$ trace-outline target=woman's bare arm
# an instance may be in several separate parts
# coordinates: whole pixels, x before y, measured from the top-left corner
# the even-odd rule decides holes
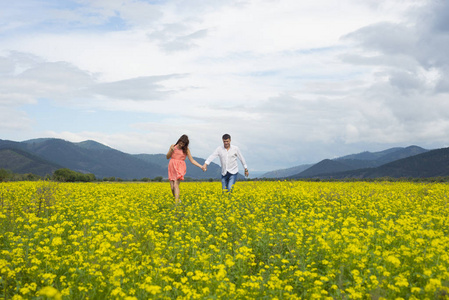
[[[170,159],[174,151],[174,149],[175,145],[171,145],[168,152],[167,153],[166,158],[169,159]]]
[[[196,166],[200,168],[204,167],[203,166],[199,164],[196,160],[194,160],[191,154],[189,149],[187,149],[187,156],[191,163]]]

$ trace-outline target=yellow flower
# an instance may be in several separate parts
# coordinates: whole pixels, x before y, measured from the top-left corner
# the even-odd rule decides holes
[[[59,237],[54,237],[52,241],[52,245],[54,246],[58,246],[63,244],[62,239],[62,238],[58,236]]]
[[[395,267],[399,267],[401,265],[401,261],[396,257],[392,255],[391,255],[386,258],[386,261],[392,263]]]
[[[232,257],[230,255],[226,260],[225,262],[226,266],[231,267],[236,264],[234,263],[236,262],[234,262]]]
[[[219,269],[215,276],[218,281],[220,281],[224,279],[226,277],[227,273],[225,269],[225,266],[223,265],[219,265]]]
[[[401,287],[407,287],[409,284],[408,279],[401,275],[396,278],[395,279],[396,282],[395,285]]]
[[[430,278],[429,281],[428,285],[427,283],[424,289],[427,292],[433,292],[437,290],[442,287],[441,280],[434,278]]]
[[[53,287],[49,286],[48,286],[41,289],[37,292],[37,295],[42,296],[44,296],[51,299],[60,300],[62,299],[62,295],[61,294],[58,290]]]

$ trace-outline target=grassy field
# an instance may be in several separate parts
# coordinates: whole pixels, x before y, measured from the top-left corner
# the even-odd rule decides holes
[[[232,195],[221,195],[221,182],[181,183],[182,204],[175,207],[168,183],[83,183],[15,182],[0,184],[0,299],[177,299],[449,299],[449,184],[426,184],[399,182],[356,183],[286,182],[238,182]]]

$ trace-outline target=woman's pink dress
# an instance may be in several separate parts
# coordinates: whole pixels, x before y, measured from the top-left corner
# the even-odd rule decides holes
[[[186,155],[182,150],[177,148],[177,146],[175,146],[174,151],[169,162],[168,169],[168,174],[169,180],[173,181],[176,180],[184,180],[184,176],[186,173],[186,165],[185,163]]]

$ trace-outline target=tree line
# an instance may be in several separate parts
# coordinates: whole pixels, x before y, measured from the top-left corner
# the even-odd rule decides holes
[[[22,174],[18,174],[6,169],[0,169],[0,182],[9,181],[27,181],[50,180],[62,182],[89,182],[97,180],[94,174],[86,174],[79,172],[74,171],[66,168],[56,170],[53,174],[44,176],[40,176],[35,174],[30,173]]]
[[[0,169],[0,182],[9,181],[29,181],[48,180],[60,182],[92,182],[96,181],[117,182],[128,181],[117,177],[106,177],[99,179],[94,174],[90,173],[84,173],[78,172],[67,168],[63,168],[55,171],[52,175],[41,176],[30,173],[24,174],[16,174],[9,170],[5,169]],[[134,179],[131,181],[156,182],[162,182],[166,180],[161,176],[157,176],[151,179],[147,177],[140,179]],[[186,176],[185,181],[199,181],[197,180]],[[213,179],[209,179],[209,181],[213,181]]]

